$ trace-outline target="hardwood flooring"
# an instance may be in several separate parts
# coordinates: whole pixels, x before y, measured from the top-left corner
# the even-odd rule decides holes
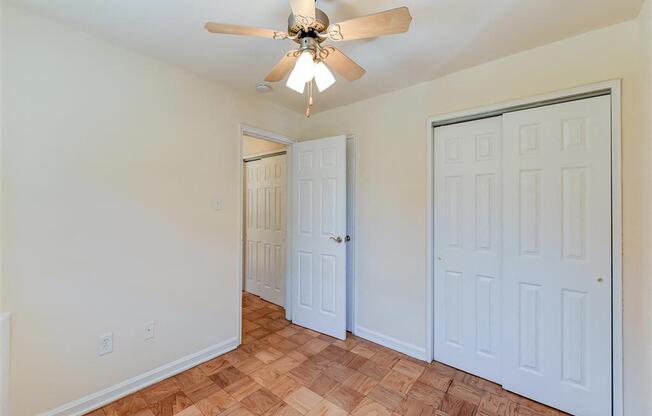
[[[284,310],[253,295],[243,294],[243,345],[235,350],[95,411],[90,416],[337,416],[560,416],[566,414],[505,391],[498,385],[439,363],[428,364],[350,334],[344,342],[292,324],[284,319]]]

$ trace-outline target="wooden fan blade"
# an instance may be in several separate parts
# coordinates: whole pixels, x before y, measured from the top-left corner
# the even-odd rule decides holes
[[[337,72],[346,79],[350,81],[354,81],[360,79],[367,71],[364,69],[339,50],[331,46],[328,46],[322,49],[321,58],[328,66]]]
[[[329,27],[328,32],[331,39],[336,41],[362,39],[406,32],[409,29],[412,18],[407,7],[398,8],[342,22]]]
[[[252,36],[273,39],[286,39],[287,35],[285,32],[262,28],[228,24],[210,22],[205,25],[206,30],[212,33]]]
[[[291,10],[292,8],[292,13],[296,16],[315,17],[315,0],[290,0]]]
[[[298,53],[295,51],[291,51],[286,54],[277,64],[267,76],[264,81],[271,82],[277,82],[282,80],[292,70],[298,59]]]

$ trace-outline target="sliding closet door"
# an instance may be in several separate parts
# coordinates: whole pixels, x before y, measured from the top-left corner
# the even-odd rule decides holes
[[[285,260],[286,232],[285,217],[287,176],[286,171],[286,155],[280,155],[246,163],[247,194],[246,199],[246,237],[245,270],[245,290],[277,305],[284,306]]]
[[[611,267],[611,153],[610,98],[605,96],[505,114],[503,128],[503,315],[503,385],[507,389],[578,416],[606,416],[612,414]]]
[[[435,258],[435,360],[500,383],[500,344],[501,242],[500,229],[501,209],[501,116],[482,120],[435,128]]]

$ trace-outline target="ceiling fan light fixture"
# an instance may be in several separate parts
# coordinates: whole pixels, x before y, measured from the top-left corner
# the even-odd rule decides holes
[[[321,93],[330,87],[336,82],[334,77],[329,69],[324,62],[320,62],[315,65],[314,74],[315,81],[318,88]]]
[[[304,93],[306,83],[300,75],[299,71],[295,68],[291,73],[287,81],[286,86],[300,94]]]

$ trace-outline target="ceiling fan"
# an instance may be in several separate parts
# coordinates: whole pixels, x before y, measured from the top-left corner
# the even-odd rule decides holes
[[[300,46],[285,54],[264,80],[268,82],[277,82],[282,80],[290,73],[286,86],[303,95],[307,83],[308,85],[308,104],[305,117],[310,117],[313,104],[313,79],[320,93],[335,84],[335,79],[329,69],[333,69],[348,81],[355,81],[362,77],[366,71],[334,46],[323,44],[328,40],[336,42],[370,38],[406,32],[409,28],[412,19],[408,7],[402,7],[333,24],[322,10],[315,7],[315,0],[289,0],[292,11],[289,17],[287,31],[280,31],[269,29],[211,22],[205,25],[206,30],[213,33],[253,36],[277,40],[292,40]]]

